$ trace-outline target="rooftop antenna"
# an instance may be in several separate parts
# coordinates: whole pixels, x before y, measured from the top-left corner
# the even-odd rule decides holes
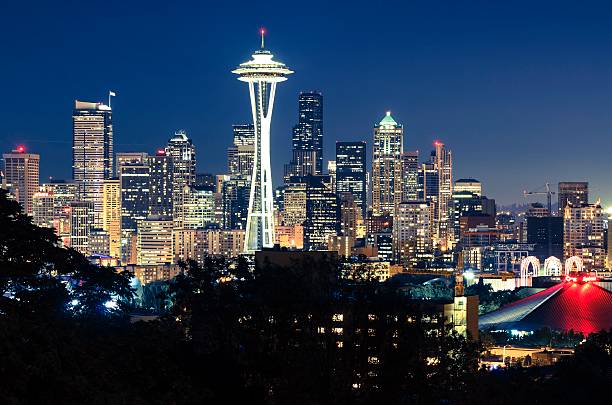
[[[261,27],[260,29],[261,41],[261,49],[264,49],[264,42],[265,28]]]

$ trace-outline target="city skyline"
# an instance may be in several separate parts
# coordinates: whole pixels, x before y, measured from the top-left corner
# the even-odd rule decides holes
[[[333,159],[335,141],[367,141],[368,168],[372,157],[370,129],[388,109],[405,128],[405,149],[427,153],[436,138],[451,146],[456,157],[456,178],[476,178],[482,181],[486,193],[502,204],[531,202],[538,199],[525,199],[521,192],[559,181],[590,181],[592,201],[600,197],[605,208],[612,202],[612,192],[607,190],[605,150],[611,147],[608,132],[612,125],[606,111],[606,95],[612,84],[606,72],[611,60],[601,55],[611,35],[601,24],[610,10],[589,11],[590,25],[570,22],[578,10],[563,5],[552,12],[542,5],[531,10],[532,16],[521,16],[521,7],[481,6],[473,17],[468,17],[474,6],[395,6],[406,21],[396,28],[364,25],[369,9],[348,10],[356,26],[339,33],[325,17],[318,19],[321,29],[308,38],[282,19],[282,12],[272,12],[267,21],[254,21],[239,12],[229,29],[216,23],[189,25],[188,10],[201,11],[198,5],[186,5],[165,15],[159,10],[145,11],[151,20],[139,23],[143,33],[134,33],[127,24],[136,11],[128,5],[106,36],[113,45],[107,54],[94,56],[87,69],[76,69],[84,38],[65,27],[50,28],[37,54],[44,60],[48,52],[56,52],[54,65],[31,63],[34,56],[21,51],[34,39],[26,34],[7,46],[7,62],[1,69],[11,83],[6,83],[0,141],[5,152],[20,144],[41,155],[41,177],[70,178],[70,105],[77,99],[102,102],[110,88],[118,93],[113,102],[116,151],[154,152],[177,130],[184,127],[201,152],[198,172],[226,173],[224,151],[231,142],[233,124],[249,124],[248,99],[228,70],[256,45],[259,22],[271,32],[267,39],[281,60],[291,60],[298,73],[279,94],[276,104],[272,146],[274,183],[281,184],[284,164],[291,159],[291,140],[299,91],[320,90],[326,99],[324,161]],[[29,23],[47,27],[43,14],[65,12],[67,17],[84,17],[92,32],[107,32],[102,20],[118,8],[113,5],[96,17],[85,17],[88,6],[80,5],[71,10],[47,10],[43,6]],[[459,23],[450,21],[449,13],[468,19],[474,27],[453,40],[447,37]],[[177,33],[156,30],[154,22],[176,21],[187,18]],[[376,53],[397,50],[389,69],[376,66]],[[569,165],[578,135],[588,161]],[[155,65],[144,64],[137,56],[144,52],[154,55]],[[595,60],[587,73],[579,56]],[[214,59],[210,52],[220,40],[225,44]],[[334,40],[329,47],[318,46],[326,35]],[[20,31],[8,20],[1,30]],[[489,140],[489,154],[481,150],[482,140]],[[505,53],[496,50],[494,40],[502,41]],[[435,35],[425,24],[438,21]],[[53,45],[54,41],[66,41],[68,50]],[[22,13],[16,4],[5,15]],[[360,87],[354,85],[358,75],[366,78]],[[133,54],[127,49],[140,39],[139,45]],[[355,58],[361,48],[369,58]],[[339,52],[333,52],[334,42],[343,46]],[[29,114],[40,116],[42,120],[27,120]],[[472,39],[489,33],[476,44]],[[299,20],[313,17],[308,11]],[[563,32],[556,26],[567,23]],[[187,63],[177,63],[182,56]],[[198,40],[185,37],[186,32]]]

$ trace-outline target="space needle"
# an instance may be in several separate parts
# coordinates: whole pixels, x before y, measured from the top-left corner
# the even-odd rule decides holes
[[[287,80],[286,76],[294,72],[281,63],[273,60],[273,55],[264,46],[264,29],[261,29],[261,48],[253,53],[251,60],[241,64],[232,73],[238,74],[238,80],[248,82],[255,134],[254,154],[245,240],[244,252],[252,255],[255,251],[274,246],[273,199],[273,193],[270,157],[270,126],[277,83]]]

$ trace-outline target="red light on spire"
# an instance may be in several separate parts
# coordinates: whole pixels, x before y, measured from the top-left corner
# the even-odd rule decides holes
[[[163,149],[159,149],[156,151],[156,155],[159,156],[166,156],[166,151]]]
[[[25,146],[21,145],[19,145],[18,147],[17,145],[16,151],[19,153],[24,153],[26,149],[25,150]]]
[[[444,144],[438,140],[435,140],[433,143],[433,145],[437,147],[439,146],[443,146]]]

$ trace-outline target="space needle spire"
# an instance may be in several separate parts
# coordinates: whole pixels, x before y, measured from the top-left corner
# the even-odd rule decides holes
[[[232,73],[238,74],[238,80],[248,83],[255,134],[255,144],[253,168],[251,182],[244,252],[250,254],[263,248],[274,247],[273,197],[272,176],[270,158],[270,126],[277,83],[287,80],[286,76],[294,72],[281,63],[273,60],[272,53],[264,48],[264,37],[265,31],[262,27],[260,31],[261,39],[261,48],[252,54],[252,59],[239,65]]]

